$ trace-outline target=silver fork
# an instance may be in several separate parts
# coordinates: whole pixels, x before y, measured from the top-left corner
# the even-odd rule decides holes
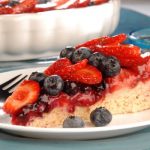
[[[14,92],[11,92],[12,89],[16,87],[19,83],[25,79],[28,75],[23,76],[22,78],[15,82],[14,81],[18,79],[22,74],[20,74],[16,76],[1,84],[0,85],[0,109],[2,107],[4,102],[7,98],[9,96]]]

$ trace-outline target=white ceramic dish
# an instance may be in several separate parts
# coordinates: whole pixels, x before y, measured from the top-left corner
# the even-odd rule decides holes
[[[150,126],[150,110],[145,111],[132,114],[118,115],[114,115],[112,120],[110,124],[108,126],[102,127],[94,127],[78,128],[74,129],[64,128],[40,128],[28,127],[12,125],[10,123],[10,117],[3,112],[1,108],[0,111],[0,129],[1,129],[14,134],[29,137],[36,138],[57,139],[76,139],[80,140],[87,139],[96,139],[112,137],[126,134],[135,132]],[[29,74],[34,71],[41,71],[45,68],[41,67],[43,68],[35,68],[19,70],[2,73],[0,75],[0,83],[4,82],[10,78],[11,77],[21,73],[24,74]]]
[[[41,56],[52,55],[56,54],[63,48],[68,45],[75,45],[96,37],[110,34],[114,31],[118,23],[119,18],[120,6],[120,0],[111,0],[108,2],[100,5],[82,8],[74,9],[59,10],[30,14],[1,15],[0,16],[0,57],[1,61],[14,60],[19,60],[31,58],[36,58]],[[46,51],[48,54],[43,55]]]

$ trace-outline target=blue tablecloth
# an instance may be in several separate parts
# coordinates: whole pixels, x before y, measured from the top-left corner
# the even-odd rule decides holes
[[[112,138],[100,140],[79,141],[64,141],[46,140],[34,139],[19,137],[13,135],[7,134],[2,131],[0,131],[0,150],[4,149],[7,150],[17,150],[15,149],[22,150],[46,150],[44,149],[54,150],[102,150],[150,150],[150,128],[148,128],[141,131],[131,134],[119,137]],[[113,34],[116,34],[122,32],[128,33],[134,30],[147,27],[150,27],[150,17],[141,14],[136,12],[125,9],[122,9],[121,12],[120,21],[118,26],[116,30]]]
[[[114,32],[113,35],[117,34],[121,32],[127,33],[127,34],[131,32],[132,31],[138,30],[144,28],[150,28],[150,17],[134,11],[126,9],[121,9],[120,19],[119,24],[117,28]]]

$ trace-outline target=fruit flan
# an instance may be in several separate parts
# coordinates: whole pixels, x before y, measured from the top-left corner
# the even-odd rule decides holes
[[[113,115],[118,114],[134,113],[148,109],[150,109],[150,58],[149,53],[145,56],[141,54],[141,51],[139,47],[129,44],[123,44],[127,37],[125,34],[121,33],[121,34],[110,37],[109,36],[93,39],[74,47],[70,46],[65,47],[60,53],[60,59],[49,66],[42,72],[32,72],[29,78],[21,83],[15,90],[12,95],[8,97],[4,104],[3,109],[7,114],[10,114],[12,124],[18,125],[40,127],[71,127],[69,128],[83,127],[87,124],[95,126],[104,126],[111,122]]]
[[[29,13],[33,13],[49,11],[56,10],[60,10],[74,8],[80,8],[87,7],[95,5],[100,5],[109,1],[110,0],[81,0],[83,1],[77,0],[50,0],[52,1],[46,0],[12,0],[1,0],[0,3],[0,15],[9,14],[14,14]]]

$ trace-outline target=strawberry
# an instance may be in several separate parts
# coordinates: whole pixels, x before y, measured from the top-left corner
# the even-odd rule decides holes
[[[37,1],[35,0],[24,0],[24,1],[17,5],[13,7],[13,13],[16,14],[22,13],[29,12],[34,8],[37,3]]]
[[[14,114],[15,113],[24,106],[28,104],[31,104],[37,101],[40,93],[40,88],[39,83],[38,83],[35,81],[30,80],[26,80],[22,82],[16,89],[13,93],[12,95],[7,98],[5,103],[4,104],[3,109],[6,113],[10,114]]]
[[[97,45],[105,46],[106,45],[117,45],[121,43],[126,40],[127,36],[127,35],[122,33],[111,37],[105,36],[98,38],[93,39],[81,44],[76,46],[76,49],[80,47],[87,47],[92,49],[93,48]]]
[[[68,0],[67,2],[61,5],[55,7],[55,9],[63,9],[76,8],[78,3],[78,0]]]
[[[55,72],[62,70],[64,67],[72,65],[71,61],[67,58],[63,58],[59,59],[48,67],[44,72],[45,74],[49,76],[55,74],[57,73]]]
[[[61,70],[65,70],[63,71],[66,72],[64,71],[72,73],[85,67],[86,67],[86,66],[88,62],[88,60],[87,59],[83,59],[83,60],[75,64],[73,64],[69,66],[63,67],[65,68]]]
[[[74,72],[83,68],[87,65],[88,60],[86,59],[83,60],[75,64],[68,66],[65,67],[61,69],[55,71],[55,75],[56,74],[62,77],[62,79],[67,80],[70,78],[71,74],[75,73]]]
[[[55,74],[59,75],[65,80],[69,80],[83,83],[90,84],[96,84],[101,82],[102,78],[102,76],[99,70],[98,71],[95,67],[88,65],[87,66],[88,61],[89,60],[85,59],[75,64],[71,64],[70,60],[66,58],[62,58],[58,60],[55,63],[48,67],[44,72],[46,75],[51,75]]]
[[[98,5],[109,1],[107,0],[91,0],[90,4],[91,2],[91,5]]]
[[[102,37],[93,39],[81,44],[77,45],[76,48],[77,49],[81,47],[86,47],[90,48],[92,46],[93,47],[94,46],[95,47],[97,45],[102,45],[102,41],[103,41],[108,38],[110,37],[107,36]]]
[[[102,45],[115,45],[116,43],[116,45],[121,43],[125,41],[127,39],[127,35],[123,33],[116,35],[105,39],[104,41],[103,39]]]
[[[135,68],[133,67],[140,66],[146,64],[148,60],[146,59],[148,58],[144,58],[140,56],[136,57],[131,59],[132,58],[119,58],[120,63],[122,67],[130,67]]]
[[[50,2],[52,3],[45,5],[47,6],[43,5],[45,6],[41,5],[39,5],[39,4],[34,7],[30,12],[33,13],[41,12],[46,11],[54,10],[56,6],[56,3],[54,3]]]
[[[9,2],[9,0],[1,0],[0,2],[0,6],[1,4],[3,6],[8,4]]]
[[[95,52],[100,52],[108,56],[112,56],[121,57],[131,58],[135,57],[140,56],[141,52],[139,47],[129,44],[127,45],[113,45],[109,46],[111,45],[107,46],[96,46],[92,48],[94,49],[90,49]]]
[[[68,2],[68,0],[55,0],[52,2],[56,3],[56,5],[57,7],[64,4]]]
[[[13,9],[9,7],[0,7],[0,14],[12,14],[13,13]]]
[[[77,7],[77,8],[84,7],[88,6],[90,4],[90,0],[78,0]]]
[[[88,84],[96,84],[100,83],[102,79],[102,75],[100,71],[96,68],[90,65],[87,65],[85,68],[78,70],[74,72],[70,75],[69,80],[83,83]]]
[[[72,64],[68,58],[62,58],[58,60],[53,64],[47,68],[44,72],[46,75],[52,75],[56,74],[62,77],[64,80],[69,78],[71,74],[75,71],[79,70],[83,68],[87,65],[88,61],[89,60],[85,59],[75,64]]]
[[[75,64],[72,64],[68,58],[61,58],[55,62],[44,71],[45,74],[48,75],[52,75],[56,74],[60,76],[65,80],[69,80],[83,83],[90,84],[96,84],[101,82],[102,78],[101,72],[94,67],[87,64],[89,60],[85,59]]]

